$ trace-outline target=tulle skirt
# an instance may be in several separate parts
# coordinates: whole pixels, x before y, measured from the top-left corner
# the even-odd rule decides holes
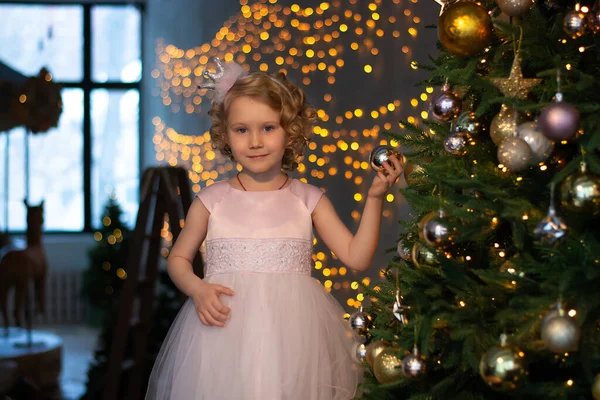
[[[205,326],[200,321],[190,298],[186,301],[172,325],[155,362],[150,379],[146,400],[348,400],[354,398],[361,368],[354,360],[355,343],[347,322],[342,319],[344,311],[334,298],[314,279],[309,276],[279,273],[238,273],[212,275],[205,281],[224,285],[235,291],[235,297],[221,296],[223,303],[231,308],[231,317],[226,327]]]

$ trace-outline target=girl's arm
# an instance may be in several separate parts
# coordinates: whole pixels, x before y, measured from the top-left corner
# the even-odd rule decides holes
[[[194,274],[192,262],[206,236],[210,213],[200,199],[196,198],[188,211],[184,227],[173,247],[167,263],[167,269],[170,277],[176,286],[185,294],[193,300],[195,309],[202,323],[206,325],[225,327],[229,316],[230,308],[225,306],[218,297],[222,294],[232,296],[234,292],[229,288],[216,284],[207,283]]]
[[[189,209],[186,217],[185,224],[172,249],[167,262],[167,270],[170,277],[176,286],[185,294],[189,297],[204,282],[197,276],[193,272],[192,262],[194,258],[198,254],[200,246],[206,237],[208,221],[210,214],[202,202],[197,197],[193,202]]]
[[[375,253],[378,243],[381,224],[381,218],[385,194],[396,181],[402,172],[402,164],[398,159],[392,156],[390,159],[394,165],[394,169],[387,163],[383,163],[388,175],[381,172],[377,174],[369,191],[358,230],[354,236],[339,217],[331,202],[326,196],[322,196],[313,213],[313,224],[319,236],[327,246],[348,268],[358,271],[364,271],[368,269]]]

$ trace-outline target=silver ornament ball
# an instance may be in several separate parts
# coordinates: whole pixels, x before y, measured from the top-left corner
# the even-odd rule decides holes
[[[372,317],[368,313],[364,312],[362,306],[361,306],[359,310],[351,315],[349,319],[350,325],[356,334],[361,335],[365,335],[368,331],[370,327],[372,321]]]
[[[567,232],[567,225],[556,213],[554,207],[550,207],[549,211],[546,217],[539,221],[534,231],[535,237],[543,243],[551,245],[565,237]]]
[[[576,322],[561,309],[559,312],[547,317],[542,320],[541,333],[542,340],[548,349],[553,352],[559,354],[567,352],[577,351],[579,347],[580,329]]]
[[[528,12],[531,8],[533,1],[531,0],[497,0],[498,6],[502,12],[509,16],[513,17],[520,16]]]
[[[576,10],[568,12],[564,18],[563,30],[573,39],[579,38],[585,33],[586,25],[587,25],[586,16],[583,12]]]
[[[509,169],[509,170],[514,172],[522,170],[530,166],[532,154],[530,147],[523,139],[516,137],[508,138],[501,143],[498,149],[498,161]]]
[[[461,156],[466,155],[470,141],[470,135],[465,131],[458,131],[450,134],[445,138],[444,142],[444,146],[445,150],[454,155]]]
[[[356,343],[355,354],[355,360],[360,364],[364,364],[366,361],[367,350],[365,344],[361,343]]]
[[[426,367],[425,361],[423,357],[419,353],[416,347],[415,347],[412,354],[405,357],[402,361],[402,370],[404,375],[409,378],[415,378],[425,373]]]
[[[533,166],[548,159],[554,148],[554,144],[542,134],[538,127],[536,122],[527,122],[517,126],[517,136],[526,141],[531,150],[532,153],[531,160]]]
[[[400,157],[400,153],[388,146],[376,146],[371,152],[369,156],[370,165],[373,170],[377,172],[384,170],[383,162],[388,162],[393,168],[393,165],[389,158],[394,155],[400,160],[402,161],[402,157]]]
[[[474,136],[478,135],[483,129],[482,125],[479,121],[476,114],[471,111],[469,112],[464,112],[457,118],[455,127],[455,131],[467,131],[469,135]]]
[[[424,232],[423,232],[425,241],[432,247],[443,249],[453,244],[457,234],[457,228],[450,220],[442,216],[438,216],[428,221],[424,228]]]
[[[579,129],[580,125],[580,112],[572,105],[562,101],[558,101],[547,106],[542,110],[538,119],[538,126],[543,135],[547,138],[553,141],[559,141],[568,140],[574,137]]]
[[[462,109],[462,101],[457,94],[449,90],[441,89],[444,91],[433,99],[430,106],[430,113],[433,118],[442,121],[449,121],[455,119],[460,113]]]
[[[399,240],[398,243],[397,248],[397,252],[401,259],[406,261],[410,260],[411,256],[411,248],[405,246],[403,240]]]

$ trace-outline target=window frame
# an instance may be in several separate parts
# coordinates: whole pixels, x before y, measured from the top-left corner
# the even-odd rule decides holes
[[[138,175],[141,174],[142,166],[143,108],[142,93],[144,70],[143,66],[144,54],[144,31],[145,1],[118,0],[92,1],[81,0],[77,1],[30,1],[0,0],[0,4],[7,5],[24,6],[82,6],[83,20],[82,29],[83,43],[82,56],[83,76],[81,81],[74,81],[58,82],[64,89],[73,88],[83,90],[83,119],[82,123],[83,149],[82,159],[83,165],[83,192],[84,198],[83,213],[83,229],[78,231],[44,230],[44,234],[71,234],[90,233],[95,231],[92,221],[92,152],[93,148],[92,139],[91,95],[94,90],[102,89],[111,90],[137,90],[140,99],[139,108],[138,133]],[[139,47],[142,66],[142,73],[138,81],[129,83],[116,81],[95,82],[92,77],[93,54],[92,31],[92,9],[99,6],[122,7],[136,7],[140,14],[140,38]],[[25,233],[17,231],[9,231],[9,233]],[[28,194],[29,188],[24,188]]]

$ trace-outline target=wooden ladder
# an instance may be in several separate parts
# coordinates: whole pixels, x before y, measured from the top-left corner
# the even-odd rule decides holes
[[[152,316],[155,285],[158,275],[162,237],[161,232],[163,228],[165,215],[168,215],[173,244],[182,230],[184,220],[191,203],[192,197],[186,170],[178,167],[154,167],[146,170],[143,174],[139,208],[135,228],[132,235],[127,264],[127,274],[120,297],[119,313],[108,358],[108,362],[102,399],[107,400],[125,399],[130,400],[138,400],[145,391],[144,385],[147,367],[148,339],[152,325]],[[203,276],[202,258],[198,252],[193,264],[194,271],[199,277]],[[132,357],[126,357],[126,349],[132,345]],[[120,387],[125,378],[127,383]]]

